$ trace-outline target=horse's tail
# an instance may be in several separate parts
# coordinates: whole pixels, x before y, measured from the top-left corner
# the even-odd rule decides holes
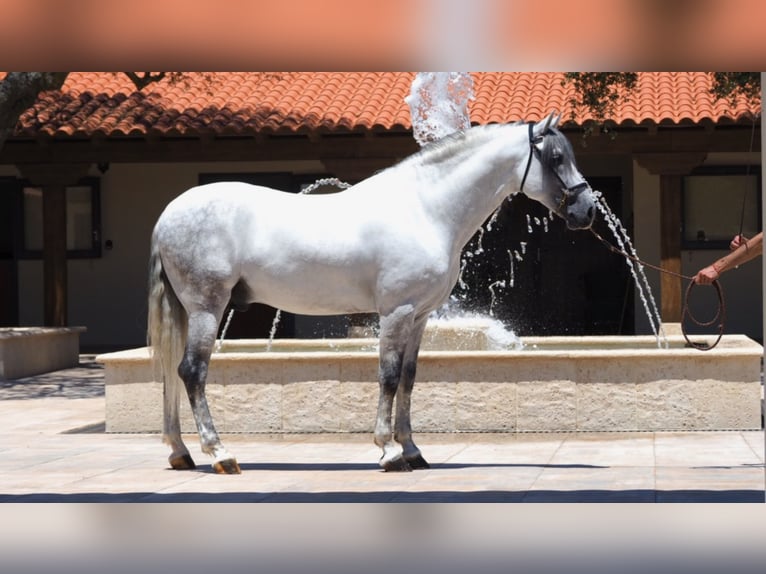
[[[186,341],[188,320],[185,310],[178,299],[164,271],[155,233],[152,237],[149,265],[148,312],[147,344],[150,348],[154,380],[163,382],[163,436],[166,441],[170,433],[178,432],[180,397],[183,384],[176,370],[181,361]]]

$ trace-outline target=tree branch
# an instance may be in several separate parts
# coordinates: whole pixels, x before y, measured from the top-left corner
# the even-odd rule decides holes
[[[0,149],[15,128],[22,113],[32,106],[41,92],[58,89],[62,86],[70,72],[10,72],[0,83]]]
[[[160,81],[166,77],[167,72],[139,72],[141,73],[133,72],[123,72],[133,83],[140,90],[150,84]]]

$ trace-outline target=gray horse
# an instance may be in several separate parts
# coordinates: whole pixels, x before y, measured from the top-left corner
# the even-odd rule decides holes
[[[509,195],[522,191],[564,219],[571,229],[589,228],[594,218],[594,199],[590,187],[577,169],[570,143],[556,128],[559,119],[552,114],[539,123],[478,126],[431,144],[407,159],[339,193],[317,196],[292,194],[236,182],[215,183],[192,188],[172,201],[161,215],[153,231],[151,250],[148,330],[158,379],[164,381],[164,439],[171,446],[170,465],[177,470],[195,467],[180,434],[179,411],[181,380],[186,389],[204,452],[214,457],[213,467],[219,473],[240,473],[236,459],[224,448],[215,429],[205,395],[205,381],[221,318],[228,303],[240,309],[255,301],[295,313],[317,315],[378,312],[380,319],[379,399],[374,439],[383,452],[380,464],[386,471],[428,467],[411,435],[410,404],[420,343],[429,314],[445,302],[458,278],[462,249],[482,224]],[[396,400],[395,426],[392,430],[394,396]]]

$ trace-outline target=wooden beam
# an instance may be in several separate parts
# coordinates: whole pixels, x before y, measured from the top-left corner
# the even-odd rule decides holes
[[[682,309],[682,287],[681,278],[670,273],[681,274],[681,220],[682,216],[681,201],[681,187],[682,175],[660,175],[660,182],[660,252],[662,269],[669,272],[660,274],[661,311],[661,322],[680,322]]]
[[[208,143],[196,138],[160,139],[150,144],[142,139],[125,138],[121,140],[107,140],[96,147],[89,140],[69,141],[54,141],[44,148],[32,141],[17,142],[7,141],[0,152],[0,164],[11,163],[18,165],[29,163],[90,163],[109,162],[114,163],[153,162],[250,161],[284,161],[327,158],[367,158],[404,157],[418,150],[417,143],[409,136],[392,136],[367,138],[359,137],[322,137],[317,142],[303,136],[281,136],[267,137],[262,141],[257,138],[216,138]]]
[[[49,326],[67,326],[68,322],[67,261],[67,243],[66,189],[64,185],[51,185],[43,187],[43,257],[44,283],[44,325]]]
[[[144,138],[109,138],[94,142],[84,139],[61,140],[52,138],[44,146],[33,140],[8,140],[0,151],[0,164],[52,163],[145,162],[258,161],[283,161],[328,158],[340,159],[353,158],[392,158],[405,157],[419,150],[418,146],[409,132],[376,134],[366,137],[335,135],[331,134],[312,139],[305,136],[288,136],[256,134],[252,137],[217,137],[205,143],[198,138],[159,138],[149,144]],[[578,157],[584,154],[630,155],[637,154],[658,154],[670,152],[750,152],[751,126],[709,130],[702,128],[660,129],[655,136],[644,129],[620,132],[614,138],[603,136],[582,139],[581,131],[566,131]],[[755,147],[752,151],[760,151],[760,127],[756,127]]]
[[[654,175],[685,175],[691,173],[691,171],[702,164],[707,156],[707,152],[685,152],[677,153],[670,152],[668,153],[638,153],[633,156],[638,164]]]

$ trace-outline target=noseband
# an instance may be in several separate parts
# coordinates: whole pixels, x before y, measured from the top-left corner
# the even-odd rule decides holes
[[[529,139],[530,151],[523,178],[521,183],[520,190],[522,193],[526,179],[530,169],[533,155],[538,159],[543,167],[548,167],[560,183],[563,194],[558,206],[559,211],[563,208],[568,198],[576,196],[589,186],[586,180],[571,186],[567,185],[555,169],[544,164],[542,160],[541,151],[537,148],[535,144],[543,139],[545,133],[536,138],[533,136],[534,121],[528,124],[529,130]]]

